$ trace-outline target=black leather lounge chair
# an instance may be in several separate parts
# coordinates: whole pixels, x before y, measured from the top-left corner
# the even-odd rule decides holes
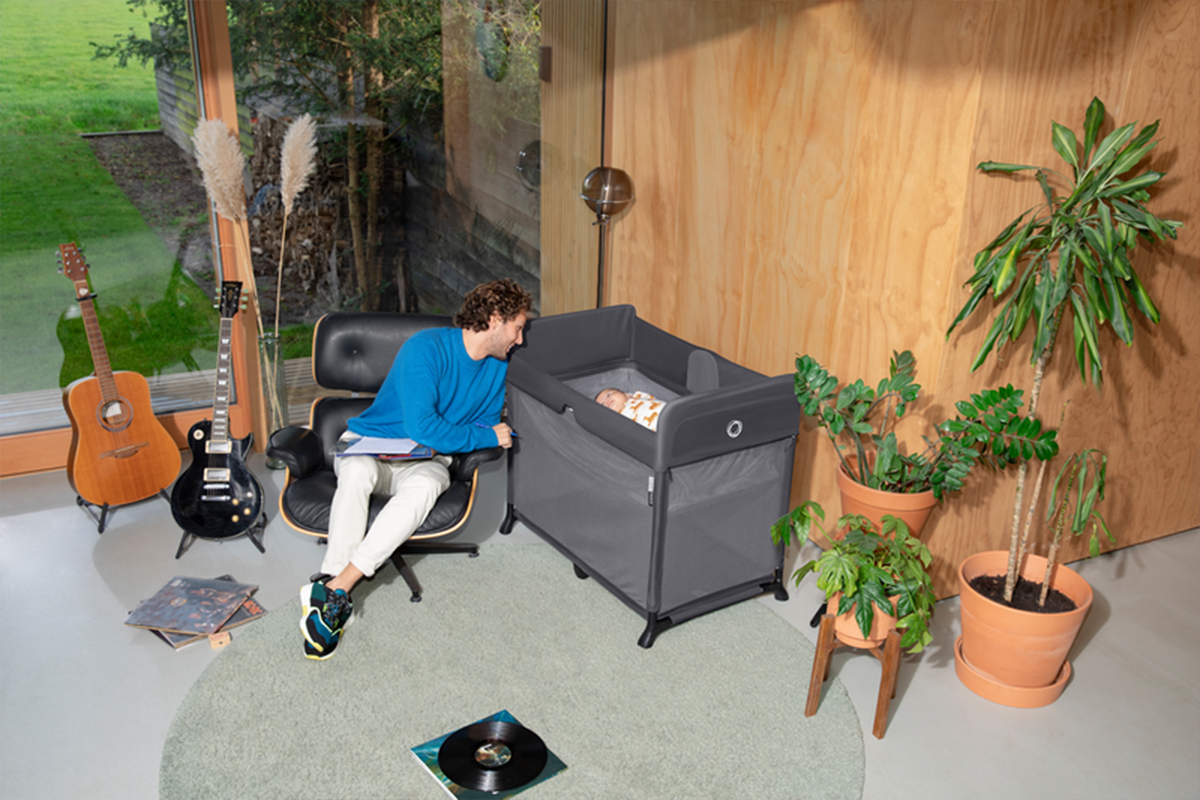
[[[271,434],[266,455],[282,460],[287,466],[287,482],[280,496],[280,511],[284,520],[297,531],[325,539],[328,534],[329,510],[337,483],[333,468],[335,445],[350,419],[366,409],[385,378],[403,342],[420,329],[452,326],[452,317],[440,315],[381,313],[331,313],[321,318],[313,332],[312,368],[315,382],[324,389],[353,393],[348,396],[321,396],[312,404],[309,427],[289,426]],[[448,542],[466,523],[472,511],[479,466],[503,455],[503,448],[496,447],[453,456],[450,485],[419,529],[390,557],[412,591],[412,602],[420,602],[422,589],[403,554],[466,553],[473,557],[479,555],[478,544]],[[369,508],[371,522],[386,502],[386,498],[374,497]]]

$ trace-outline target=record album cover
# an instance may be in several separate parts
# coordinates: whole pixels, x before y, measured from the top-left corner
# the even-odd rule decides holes
[[[246,599],[229,620],[218,629],[218,633],[226,631],[264,615],[267,611],[252,597]],[[149,629],[177,650],[188,644],[206,638],[205,634],[185,634],[155,629]]]
[[[445,775],[439,763],[439,753],[447,739],[460,731],[452,731],[410,749],[421,765],[440,783],[450,796],[459,800],[503,800],[547,780],[567,769],[567,765],[547,747],[545,766],[536,777],[519,786],[498,791],[482,791],[459,785]],[[479,720],[472,724],[500,723],[521,724],[506,709]]]
[[[125,625],[195,635],[208,635],[220,629],[258,587],[231,581],[185,577],[174,577],[150,598],[139,604],[126,618]]]

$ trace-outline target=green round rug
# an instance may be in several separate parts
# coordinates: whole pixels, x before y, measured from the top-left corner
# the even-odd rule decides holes
[[[864,781],[864,747],[859,720],[840,680],[827,681],[818,713],[807,719],[803,712],[814,646],[760,602],[745,602],[693,619],[662,633],[648,651],[636,645],[645,621],[593,581],[576,579],[571,564],[547,544],[484,544],[480,558],[436,554],[411,560],[424,589],[424,602],[411,604],[405,583],[390,566],[356,592],[356,618],[332,659],[312,661],[303,657],[298,599],[235,631],[233,641],[209,666],[186,695],[169,729],[159,772],[162,798],[443,798],[446,792],[409,749],[505,709],[538,735],[568,769],[521,793],[521,797],[590,800],[705,798],[861,798]]]

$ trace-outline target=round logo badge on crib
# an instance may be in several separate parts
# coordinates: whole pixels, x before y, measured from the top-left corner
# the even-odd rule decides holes
[[[734,419],[729,422],[726,427],[726,433],[731,438],[737,438],[742,432],[743,428],[743,424],[741,420]]]

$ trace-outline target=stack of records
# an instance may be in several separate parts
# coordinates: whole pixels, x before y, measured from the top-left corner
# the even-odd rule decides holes
[[[150,630],[176,649],[214,634],[226,631],[257,618],[267,612],[251,596],[259,587],[236,582],[229,574],[213,579],[174,577],[154,595],[140,603],[127,617],[125,624]]]

